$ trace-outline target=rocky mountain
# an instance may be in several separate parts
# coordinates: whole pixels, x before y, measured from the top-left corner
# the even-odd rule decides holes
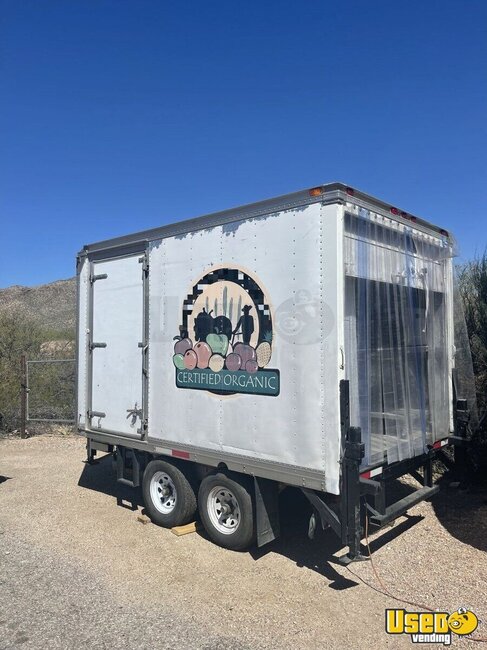
[[[76,278],[72,278],[65,280],[61,280],[47,284],[31,287],[20,286],[16,285],[0,290],[0,312],[5,312],[32,320],[44,328],[55,332],[66,333],[74,332],[76,317]]]

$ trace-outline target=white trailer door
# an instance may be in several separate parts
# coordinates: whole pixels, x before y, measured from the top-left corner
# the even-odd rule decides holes
[[[133,437],[140,437],[142,413],[143,379],[143,324],[144,298],[142,265],[139,261],[139,255],[104,261],[94,262],[92,271],[93,311],[91,344],[92,366],[91,399],[91,428],[113,432]]]

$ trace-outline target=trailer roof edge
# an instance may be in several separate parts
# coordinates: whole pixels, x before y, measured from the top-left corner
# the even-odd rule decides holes
[[[78,255],[82,256],[92,252],[122,248],[130,245],[174,236],[187,234],[197,230],[213,228],[237,220],[243,220],[265,214],[274,211],[284,210],[315,203],[324,203],[329,204],[350,202],[391,214],[395,219],[409,221],[414,220],[414,225],[431,230],[448,237],[448,233],[440,227],[365,193],[340,182],[333,182],[268,199],[176,222],[162,226],[104,240],[85,245]]]

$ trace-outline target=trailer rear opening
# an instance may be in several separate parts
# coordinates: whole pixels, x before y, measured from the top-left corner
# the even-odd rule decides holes
[[[360,209],[345,215],[345,323],[346,375],[350,382],[352,419],[360,427],[365,445],[364,463],[369,464],[385,461],[391,463],[414,457],[449,431],[453,414],[451,389],[453,329],[452,306],[452,248],[441,234],[428,233],[390,218]]]
[[[86,436],[89,460],[99,451],[116,454],[118,481],[142,487],[146,508],[153,521],[167,527],[190,522],[197,510],[211,539],[233,550],[268,542],[279,535],[278,494],[286,485],[300,488],[314,507],[310,530],[318,523],[331,527],[349,549],[347,560],[359,558],[363,519],[366,512],[372,524],[381,526],[437,491],[432,481],[432,462],[446,444],[465,444],[470,409],[456,385],[453,284],[453,240],[443,229],[339,183],[335,183],[84,247],[78,258],[78,426]],[[422,468],[422,488],[392,505],[385,498],[390,480]]]

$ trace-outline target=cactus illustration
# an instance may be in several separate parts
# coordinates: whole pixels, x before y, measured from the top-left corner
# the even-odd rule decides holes
[[[214,306],[214,316],[217,317],[218,313],[218,305],[217,300],[215,297]]]
[[[229,320],[233,323],[233,298],[230,298],[229,306],[228,315]]]
[[[208,296],[206,296],[205,307],[206,312],[209,313],[209,300]]]
[[[223,315],[226,316],[227,316],[227,297],[228,291],[226,285],[223,290]]]
[[[242,299],[240,295],[239,297],[237,309],[237,317],[236,315],[237,321],[242,311]],[[242,334],[238,333],[234,336],[237,340],[237,341],[240,340]]]

